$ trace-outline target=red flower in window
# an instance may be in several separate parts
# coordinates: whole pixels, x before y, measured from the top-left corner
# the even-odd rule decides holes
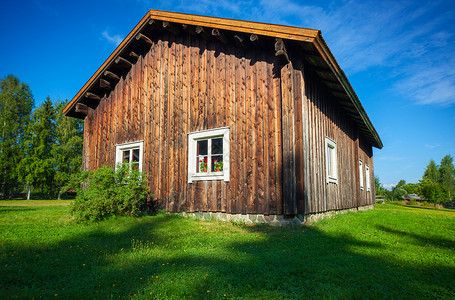
[[[207,172],[207,157],[204,157],[206,158],[200,160],[200,171],[203,172]]]

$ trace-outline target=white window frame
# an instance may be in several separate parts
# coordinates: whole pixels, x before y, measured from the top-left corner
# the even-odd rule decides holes
[[[337,184],[337,152],[336,142],[327,136],[325,139],[326,161],[326,173],[327,183],[333,183]],[[330,170],[332,170],[332,174],[330,174]],[[330,148],[333,150],[329,151],[329,149]]]
[[[143,140],[140,141],[130,142],[116,145],[116,156],[115,169],[117,169],[119,164],[122,164],[122,155],[123,151],[128,150],[139,149],[139,171],[142,171],[143,159]],[[131,159],[132,157],[132,152],[130,155]]]
[[[229,165],[229,127],[221,127],[223,128],[210,129],[188,133],[188,183],[192,183],[193,181],[212,180],[220,180],[229,181],[230,166]],[[219,138],[223,138],[223,170],[219,172],[211,172],[211,160],[208,159],[207,173],[200,173],[196,172],[197,164],[197,141],[215,138]],[[211,157],[211,143],[208,143],[209,147],[208,157]]]
[[[366,186],[366,190],[369,192],[371,190],[370,183],[370,177],[369,166],[367,165],[365,165],[365,174]]]
[[[363,170],[363,162],[360,158],[359,163],[359,175],[360,189],[362,190],[364,189],[364,185]]]

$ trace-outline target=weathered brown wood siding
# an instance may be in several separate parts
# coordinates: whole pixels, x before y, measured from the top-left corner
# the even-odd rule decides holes
[[[294,92],[295,156],[295,174],[297,213],[312,213],[349,208],[373,204],[374,198],[374,181],[372,147],[362,141],[362,137],[358,137],[356,125],[349,117],[342,107],[327,90],[314,70],[300,59],[295,59],[293,63]],[[326,168],[326,157],[325,140],[327,136],[336,142],[337,155],[338,183],[327,183]],[[358,159],[360,159],[370,167],[370,183],[371,191],[360,190]],[[294,203],[294,199],[285,197],[285,202]],[[365,181],[365,168],[364,170],[364,183]],[[286,130],[285,125],[282,130]]]
[[[101,99],[99,106],[85,117],[83,169],[94,169],[106,164],[114,166],[116,144],[144,140],[143,171],[147,172],[151,192],[167,211],[216,211],[233,213],[298,214],[348,208],[370,204],[374,201],[374,183],[372,149],[358,135],[355,125],[335,99],[319,81],[316,72],[300,57],[287,64],[277,58],[272,48],[252,47],[246,48],[203,38],[198,35],[162,33],[156,37],[149,51],[140,57],[129,72],[121,78],[113,91]],[[230,126],[230,181],[201,181],[187,182],[188,141],[187,134],[194,131]],[[338,184],[326,183],[325,136],[336,141],[338,162]],[[371,192],[360,191],[358,173],[358,158],[370,167]]]
[[[281,145],[282,138],[281,119],[280,71],[272,48],[268,54],[257,48],[248,49],[205,39],[195,35],[174,35],[165,32],[161,37],[157,37],[149,51],[139,58],[127,75],[123,76],[110,94],[103,98],[96,110],[91,110],[85,120],[84,169],[95,169],[105,164],[115,165],[115,145],[129,142],[144,140],[143,169],[149,176],[149,188],[164,208],[170,211],[219,211],[233,213],[263,213],[282,214],[281,192],[282,170]],[[230,181],[196,181],[191,184],[187,183],[187,132],[230,126]]]

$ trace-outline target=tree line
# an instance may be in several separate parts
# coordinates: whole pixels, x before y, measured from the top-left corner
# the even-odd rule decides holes
[[[430,161],[425,170],[419,183],[408,183],[404,180],[401,180],[390,190],[385,189],[380,183],[379,178],[375,177],[376,185],[376,195],[385,195],[386,199],[391,200],[402,200],[404,195],[409,194],[417,194],[426,200],[435,203],[444,203],[454,199],[455,197],[455,168],[453,158],[451,155],[445,155],[438,166],[434,160]]]
[[[62,189],[73,174],[80,172],[82,158],[83,130],[83,121],[63,116],[62,111],[68,102],[58,100],[54,102],[48,96],[36,109],[32,92],[29,86],[21,81],[14,75],[9,75],[0,80],[0,122],[1,126],[0,139],[0,199],[11,199],[15,192],[26,192],[28,200],[32,192],[37,192],[41,194],[41,198],[60,198]]]

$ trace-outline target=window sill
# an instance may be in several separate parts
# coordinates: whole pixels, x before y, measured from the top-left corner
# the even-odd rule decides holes
[[[218,173],[208,174],[195,174],[191,176],[192,181],[201,181],[218,180],[224,180],[225,178],[225,176],[223,172],[216,172]]]
[[[327,184],[332,183],[337,184],[338,183],[337,180],[338,182],[337,178],[333,178],[329,177],[327,181]]]

